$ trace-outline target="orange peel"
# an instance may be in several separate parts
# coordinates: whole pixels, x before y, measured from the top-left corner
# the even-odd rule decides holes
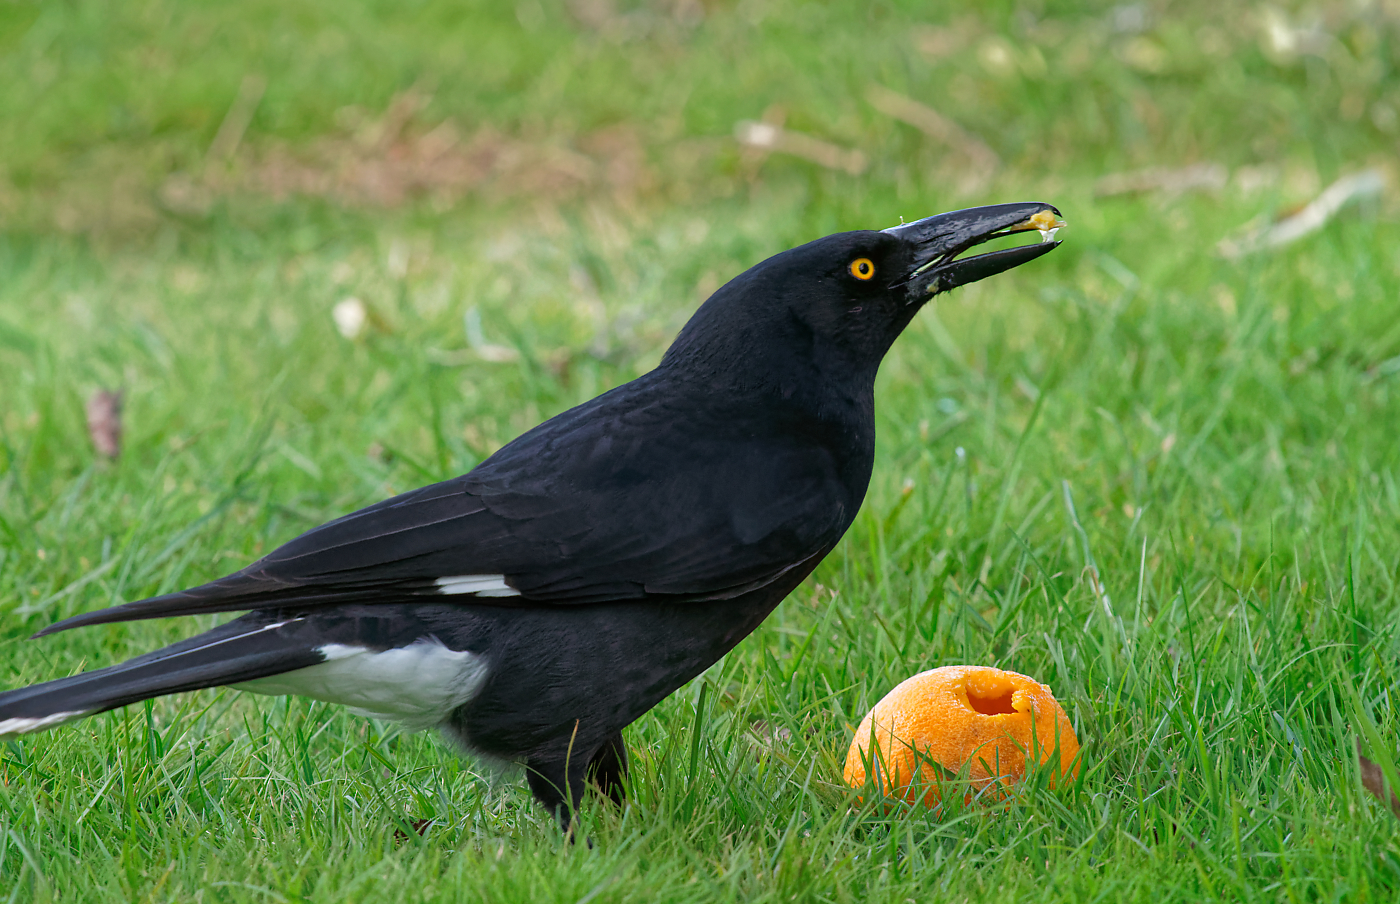
[[[944,771],[958,775],[965,766],[972,789],[1000,796],[1025,776],[1027,753],[1034,750],[1037,763],[1045,764],[1058,750],[1059,764],[1050,775],[1050,788],[1066,775],[1077,775],[1079,744],[1067,716],[1048,687],[1027,676],[994,668],[964,665],[939,667],[913,676],[892,689],[863,719],[848,751],[844,771],[846,784],[859,789],[867,784],[867,769],[875,771],[875,785],[886,795],[915,803],[921,789],[925,806],[934,807],[940,802],[939,780]]]

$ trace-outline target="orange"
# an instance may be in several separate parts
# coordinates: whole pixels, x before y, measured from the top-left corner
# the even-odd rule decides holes
[[[927,790],[922,802],[931,808],[939,802],[939,773],[958,774],[966,764],[972,787],[981,792],[1000,782],[996,795],[1024,777],[1027,752],[1035,750],[1037,762],[1044,764],[1054,755],[1058,742],[1059,766],[1051,776],[1051,787],[1071,769],[1076,776],[1079,745],[1068,718],[1049,688],[1024,675],[989,667],[947,666],[919,673],[896,686],[867,714],[857,730],[845,761],[844,780],[855,789],[865,786],[868,764],[876,770],[876,783],[885,794],[915,802],[918,788]],[[873,735],[876,751],[869,750]]]

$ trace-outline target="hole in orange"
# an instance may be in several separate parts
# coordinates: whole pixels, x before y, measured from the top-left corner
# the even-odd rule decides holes
[[[1001,689],[989,696],[979,696],[969,688],[968,695],[968,700],[974,710],[983,715],[1012,714],[1016,713],[1013,703],[1013,688]]]

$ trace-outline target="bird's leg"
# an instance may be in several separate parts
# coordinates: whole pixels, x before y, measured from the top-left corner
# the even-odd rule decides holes
[[[625,803],[626,797],[625,780],[628,768],[627,754],[622,735],[620,731],[608,739],[589,761],[587,768],[587,779],[615,804],[621,806]]]
[[[551,813],[555,816],[565,834],[572,840],[572,828],[575,814],[581,802],[584,785],[585,768],[579,765],[570,765],[567,759],[555,761],[530,761],[526,767],[527,782],[536,799]]]
[[[627,753],[620,730],[607,739],[582,767],[576,765],[573,756],[561,761],[533,761],[527,764],[526,770],[529,787],[536,798],[559,822],[561,829],[572,839],[573,818],[581,803],[586,782],[593,782],[602,793],[620,807],[626,800],[625,779],[627,772]]]

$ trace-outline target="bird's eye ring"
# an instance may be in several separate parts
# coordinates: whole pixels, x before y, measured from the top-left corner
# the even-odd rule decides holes
[[[849,272],[856,278],[863,281],[867,281],[873,278],[875,271],[875,267],[872,261],[867,258],[860,258],[851,262],[849,266]]]

